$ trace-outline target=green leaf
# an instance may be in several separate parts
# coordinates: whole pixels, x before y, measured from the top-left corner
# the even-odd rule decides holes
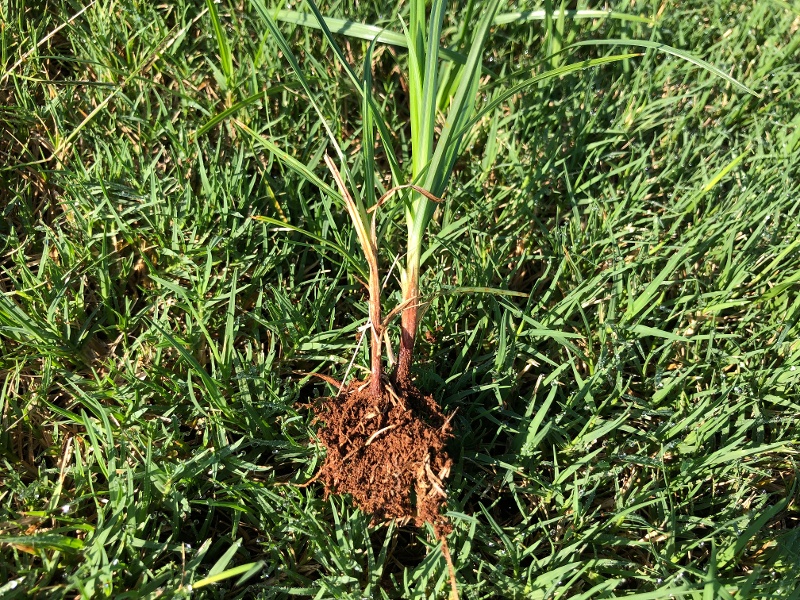
[[[660,43],[647,40],[617,39],[600,39],[583,41],[574,43],[571,47],[589,46],[596,45],[611,45],[634,46],[647,48],[673,55],[702,68],[730,83],[740,90],[761,99],[761,95],[713,65],[706,61],[695,56],[687,51],[674,48],[665,44]]]
[[[192,584],[192,589],[197,589],[226,580],[239,575],[243,575],[236,585],[240,585],[245,581],[263,569],[265,565],[265,561],[256,561],[215,573],[197,581]]]
[[[225,31],[220,21],[215,0],[206,0],[206,5],[210,14],[219,50],[221,69],[224,75],[228,89],[232,88],[234,83],[234,73],[232,55]]]
[[[195,139],[202,137],[217,125],[247,106],[270,96],[280,94],[292,87],[291,85],[274,85],[265,91],[259,92],[237,102],[227,109],[215,115],[201,127],[197,129],[194,135]],[[276,124],[280,118],[270,123],[270,125]]]
[[[47,550],[61,551],[68,553],[72,553],[82,549],[84,546],[84,542],[76,538],[58,534],[50,533],[45,534],[24,536],[0,536],[0,543],[14,546],[20,549]]]

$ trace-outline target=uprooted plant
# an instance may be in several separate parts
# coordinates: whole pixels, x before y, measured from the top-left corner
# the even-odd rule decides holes
[[[413,0],[405,41],[409,52],[409,87],[412,141],[411,174],[403,173],[391,144],[392,138],[372,96],[371,59],[377,39],[373,39],[365,54],[363,72],[360,78],[345,58],[313,1],[308,4],[344,69],[361,96],[363,181],[356,181],[339,144],[322,115],[301,68],[269,12],[258,0],[255,4],[299,78],[326,131],[338,162],[326,155],[324,160],[336,184],[336,190],[265,141],[270,149],[315,182],[320,189],[340,199],[352,222],[367,266],[366,273],[369,302],[368,332],[371,349],[371,366],[369,380],[340,386],[339,393],[320,404],[317,414],[324,425],[317,433],[326,450],[326,459],[318,475],[328,490],[350,493],[357,504],[380,520],[395,518],[420,525],[429,521],[440,535],[450,527],[440,508],[446,497],[444,481],[452,463],[444,448],[450,436],[450,423],[431,396],[424,395],[412,384],[410,374],[419,320],[420,295],[419,284],[423,236],[436,204],[446,187],[464,138],[476,121],[475,102],[481,75],[483,50],[498,2],[482,15],[478,28],[469,43],[470,50],[452,77],[445,78],[450,88],[443,87],[439,48],[446,2],[434,2],[429,24],[424,1]],[[394,193],[402,198],[409,235],[405,268],[401,269],[402,298],[400,304],[382,320],[381,283],[379,267],[378,211]],[[400,314],[400,345],[397,368],[390,379],[383,375],[383,347],[388,321]],[[375,162],[376,128],[391,172],[393,187],[378,197]],[[438,137],[436,129],[440,103],[451,98],[447,121]]]
[[[323,158],[337,186],[327,184],[308,167],[238,121],[235,125],[320,190],[341,202],[353,224],[368,269],[358,268],[367,281],[369,318],[364,331],[369,330],[371,365],[369,380],[340,385],[338,394],[318,405],[317,416],[324,424],[318,435],[328,453],[318,476],[326,485],[326,490],[351,494],[357,504],[380,520],[395,518],[418,525],[431,523],[440,538],[451,527],[440,511],[446,496],[444,481],[452,463],[444,447],[450,435],[450,422],[432,398],[419,392],[411,380],[414,348],[419,326],[421,301],[420,280],[424,234],[453,174],[455,164],[474,125],[511,97],[542,81],[579,70],[639,56],[635,54],[617,54],[559,66],[553,55],[541,62],[553,67],[530,77],[514,76],[481,107],[475,105],[482,77],[491,75],[481,64],[492,25],[544,18],[544,10],[496,16],[499,0],[490,1],[473,29],[466,18],[459,29],[456,47],[466,49],[466,54],[441,48],[446,1],[434,0],[428,13],[425,0],[411,0],[404,36],[374,27],[324,17],[312,0],[308,0],[311,15],[290,11],[270,11],[261,0],[252,0],[291,66],[324,127],[335,156]],[[275,18],[321,29],[340,65],[361,98],[363,176],[356,179],[295,55],[275,23]],[[410,173],[401,169],[387,124],[372,93],[372,56],[377,42],[407,48],[407,80],[411,135]],[[401,302],[383,319],[379,262],[378,212],[394,193],[402,199],[408,235],[405,262],[400,274]],[[711,65],[684,52],[654,42],[627,40],[596,40],[572,45],[607,44],[634,45],[676,55],[712,72],[745,91],[751,91]],[[362,76],[358,76],[338,45],[332,31],[369,40],[365,53]],[[386,332],[388,321],[400,314],[399,360],[392,378],[383,377],[383,345],[391,342]],[[375,147],[378,138],[391,173],[392,187],[379,197]],[[596,18],[612,15],[603,11],[570,11],[572,17],[589,16]],[[262,220],[286,228],[288,223],[261,216]]]
[[[351,196],[333,160],[326,154],[325,161],[336,182],[348,213],[355,226],[360,245],[368,264],[369,319],[367,328],[370,332],[371,370],[368,382],[352,384],[320,407],[319,417],[327,423],[318,435],[327,448],[326,461],[319,474],[327,488],[350,492],[360,506],[379,517],[412,520],[418,525],[428,521],[441,531],[447,523],[439,516],[439,508],[446,495],[442,481],[448,474],[451,464],[444,447],[450,432],[450,424],[431,397],[422,395],[409,381],[384,382],[381,348],[386,322],[381,320],[381,283],[378,265],[378,243],[376,229],[376,211],[392,193],[406,188],[414,190],[431,201],[439,200],[413,183],[390,188],[368,211]],[[410,495],[412,488],[416,501],[413,506]]]
[[[450,527],[440,508],[446,498],[444,481],[452,465],[444,447],[450,435],[450,423],[432,398],[421,393],[410,380],[421,307],[420,278],[424,234],[451,177],[456,160],[464,148],[464,140],[476,123],[514,94],[536,82],[587,67],[635,56],[630,54],[606,57],[549,70],[501,91],[482,110],[476,110],[484,50],[499,2],[495,0],[480,16],[475,30],[462,26],[460,46],[469,49],[466,55],[440,49],[446,2],[435,0],[428,15],[424,0],[412,0],[403,44],[408,50],[408,84],[411,124],[411,173],[404,172],[391,144],[393,138],[372,94],[372,55],[383,31],[375,30],[365,53],[362,76],[357,75],[338,45],[325,18],[312,1],[308,2],[314,19],[361,98],[363,179],[357,182],[294,54],[261,0],[252,0],[299,79],[328,136],[335,158],[325,156],[325,164],[335,180],[336,188],[325,183],[311,169],[281,151],[274,143],[237,124],[277,157],[343,204],[354,226],[367,269],[363,271],[369,293],[369,337],[371,348],[370,379],[341,386],[338,394],[319,405],[317,416],[324,424],[317,434],[328,452],[318,476],[329,490],[351,494],[357,504],[380,520],[395,518],[420,525],[429,521],[440,534]],[[382,320],[381,285],[379,266],[378,211],[394,193],[402,198],[408,234],[404,265],[400,274],[402,296],[399,304]],[[400,314],[400,337],[397,367],[391,379],[383,376],[383,347],[388,321]],[[375,143],[379,138],[394,185],[379,198],[377,194]],[[293,15],[282,10],[281,17],[289,21]],[[438,125],[442,113],[447,114],[443,127]],[[286,223],[261,218],[283,227]]]

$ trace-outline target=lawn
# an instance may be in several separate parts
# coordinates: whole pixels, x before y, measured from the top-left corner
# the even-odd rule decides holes
[[[334,33],[343,56],[361,78],[370,63],[375,104],[387,127],[369,160],[361,97],[322,31],[298,22],[309,4],[281,4],[271,11],[291,56],[252,2],[109,0],[3,3],[0,19],[0,598],[447,598],[451,590],[445,554],[432,526],[378,521],[314,479],[325,459],[313,406],[337,392],[336,381],[369,377],[367,262],[325,160],[336,138],[353,179],[389,191],[392,169],[414,174],[407,50],[395,41],[410,20],[408,1],[322,4],[323,14],[387,29],[390,44]],[[586,3],[500,6],[484,54],[476,107],[489,107],[470,128],[423,239],[419,327],[412,376],[452,420],[445,515],[453,530],[447,537],[460,598],[554,599],[559,598],[800,598],[800,340],[800,4],[795,0],[651,2],[611,2],[612,13],[585,13]],[[400,274],[406,259],[405,189],[379,208],[377,220],[384,312],[402,305]],[[453,82],[485,3],[469,0],[445,8],[441,80]],[[398,353],[400,318],[388,321],[383,360]],[[537,75],[563,67],[561,74],[504,92]],[[571,71],[567,66],[606,57],[605,63]],[[451,94],[434,99],[446,111]]]

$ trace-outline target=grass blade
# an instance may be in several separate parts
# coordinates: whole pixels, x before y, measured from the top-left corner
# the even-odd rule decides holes
[[[761,99],[762,96],[750,88],[746,86],[717,67],[706,61],[695,56],[687,51],[675,48],[668,45],[647,40],[619,39],[598,39],[578,42],[572,44],[572,47],[603,45],[611,45],[634,46],[651,49],[673,55],[706,70],[731,84],[738,89],[749,94]]]

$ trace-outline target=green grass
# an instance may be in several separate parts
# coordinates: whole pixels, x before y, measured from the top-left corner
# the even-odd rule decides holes
[[[800,556],[797,454],[800,450],[800,175],[800,4],[762,1],[748,4],[613,2],[616,12],[657,18],[655,26],[623,19],[550,19],[497,26],[483,66],[491,72],[478,104],[542,70],[613,54],[642,51],[642,56],[541,82],[490,112],[473,129],[427,235],[422,293],[429,302],[417,347],[416,380],[457,416],[448,507],[455,529],[449,540],[462,598],[797,598]],[[85,597],[436,598],[448,594],[447,569],[432,532],[370,523],[345,497],[324,498],[320,486],[296,487],[312,477],[321,459],[307,403],[333,390],[309,372],[343,376],[368,313],[357,238],[340,203],[286,163],[283,153],[331,186],[322,158],[328,149],[325,131],[259,14],[248,3],[110,1],[86,9],[64,2],[4,4],[0,32],[0,409],[0,597]],[[328,123],[361,180],[361,102],[319,31],[282,21],[281,30],[300,60]],[[406,54],[378,43],[373,59],[374,90],[403,169],[411,169],[408,99],[397,69]],[[695,65],[649,48],[593,45],[553,52],[584,39],[645,39],[690,51],[761,94],[753,97]],[[398,31],[408,8],[365,2],[324,5],[324,13]],[[406,232],[402,203],[391,202],[379,223],[384,273],[395,261]],[[359,69],[369,42],[338,37],[348,60]],[[444,15],[445,39],[456,39],[465,6]],[[401,300],[394,267],[383,298],[387,312]],[[377,151],[376,181],[389,188],[389,162]],[[370,360],[361,343],[353,369],[364,377]],[[481,293],[487,287],[529,296]]]

